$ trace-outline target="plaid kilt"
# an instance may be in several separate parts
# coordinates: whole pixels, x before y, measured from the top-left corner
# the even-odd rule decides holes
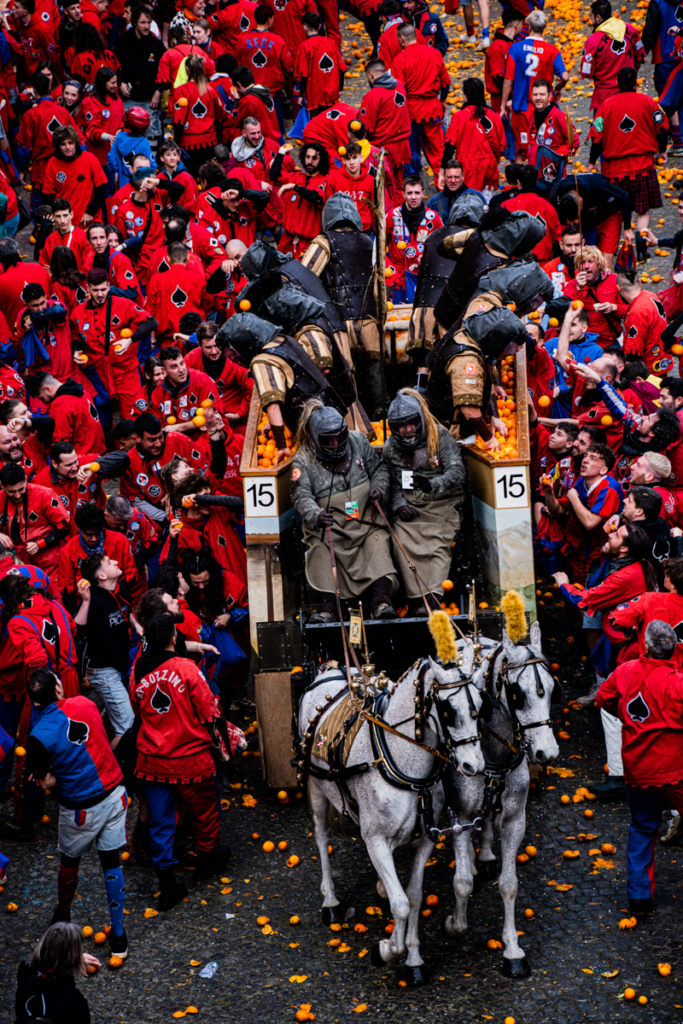
[[[647,213],[650,209],[660,209],[663,205],[661,193],[656,171],[654,167],[650,167],[646,172],[641,172],[631,178],[627,177],[616,179],[610,179],[616,185],[630,195],[635,212],[639,214]]]

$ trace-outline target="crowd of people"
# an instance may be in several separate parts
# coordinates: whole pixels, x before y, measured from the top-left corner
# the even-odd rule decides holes
[[[58,794],[60,862],[52,927],[19,977],[18,1022],[40,1016],[87,1020],[73,988],[73,971],[87,967],[79,933],[69,924],[81,857],[96,844],[111,917],[110,950],[125,959],[124,882],[119,860],[131,800],[139,813],[130,839],[137,861],[158,873],[160,912],[188,896],[176,869],[191,851],[197,878],[220,874],[231,852],[221,842],[217,776],[244,739],[228,720],[231,703],[246,693],[251,651],[241,471],[249,412],[260,406],[254,460],[263,469],[291,461],[292,501],[304,544],[306,598],[313,622],[334,622],[338,611],[330,562],[332,538],[341,600],[364,599],[375,618],[394,618],[400,599],[414,616],[443,606],[468,488],[461,444],[475,442],[495,458],[506,452],[510,403],[500,375],[519,350],[526,356],[536,572],[554,581],[596,669],[596,684],[581,702],[600,705],[610,772],[599,799],[628,798],[641,827],[631,897],[641,899],[658,816],[632,793],[642,767],[631,732],[660,706],[653,698],[625,714],[643,666],[675,689],[683,624],[683,387],[674,356],[683,315],[683,230],[663,239],[652,232],[649,213],[662,207],[658,170],[681,153],[680,11],[666,0],[650,0],[643,37],[603,0],[595,0],[579,72],[592,83],[589,173],[568,173],[582,140],[561,98],[569,74],[540,4],[508,0],[492,37],[488,2],[480,0],[484,78],[466,78],[457,97],[446,62],[449,38],[438,15],[421,0],[364,0],[357,10],[370,38],[363,96],[353,105],[342,100],[346,73],[338,5],[327,0],[256,4],[250,0],[159,0],[153,8],[133,0],[16,0],[0,16],[0,789],[10,803],[0,822],[0,843],[32,843],[48,790]],[[401,307],[411,322],[401,380],[385,373],[384,310]],[[638,269],[654,246],[674,249],[671,285],[657,294],[641,287]],[[640,784],[665,787],[669,807],[683,808],[671,771]],[[646,54],[651,52],[659,101],[639,89]],[[51,1006],[45,1007],[45,977],[61,971],[67,980]],[[473,4],[465,4],[466,41],[474,42]],[[386,255],[377,253],[386,220]]]

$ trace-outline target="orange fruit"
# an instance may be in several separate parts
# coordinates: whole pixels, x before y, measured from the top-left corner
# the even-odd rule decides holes
[[[94,460],[89,466],[90,471],[94,473],[98,472],[100,469],[100,463],[95,461]]]
[[[282,852],[284,852],[288,847],[288,842],[283,840],[278,843],[278,850]]]
[[[346,155],[347,151],[345,146],[339,146],[337,151],[339,156],[343,156]]]
[[[112,955],[109,959],[109,966],[113,968],[120,968],[123,964],[123,958],[117,955]]]
[[[82,929],[82,933],[84,937],[88,938],[92,936],[93,934],[93,928],[90,926],[84,926]]]
[[[639,1004],[642,1005],[646,1005],[648,1001],[647,997],[645,995],[641,995],[638,999]]]
[[[45,825],[49,824],[51,819],[49,815],[46,814],[41,817],[41,824]]]
[[[214,403],[212,402],[214,401],[210,399],[206,399],[201,402],[201,408],[203,409],[207,409],[212,407]]]
[[[605,427],[612,425],[613,421],[612,417],[608,415],[604,415],[601,419],[601,425]]]
[[[533,909],[529,908],[525,909],[524,914],[525,918],[529,919],[533,918],[535,913]]]
[[[94,940],[95,944],[102,945],[107,941],[107,937],[104,931],[100,931],[102,932],[97,932],[94,936]]]
[[[7,905],[7,909],[6,907],[8,913],[13,913],[17,911],[19,906],[15,903],[11,902]]]
[[[287,792],[284,790],[280,790],[277,794],[277,798],[282,801],[287,800],[288,796]]]
[[[240,301],[239,306],[241,311],[246,312],[251,309],[251,303],[248,299],[244,299]]]
[[[563,794],[560,799],[562,804],[569,804],[571,801],[569,796],[565,794]]]
[[[197,415],[193,417],[192,421],[195,426],[198,427],[205,425],[205,417]]]
[[[405,241],[401,240],[402,241],[397,242],[397,249],[401,250],[405,250],[407,248],[407,244]]]
[[[580,300],[574,300],[572,303],[572,308],[576,310],[585,308],[584,307],[584,303]]]
[[[293,855],[288,858],[287,863],[287,867],[294,867],[300,865],[300,859],[297,855]]]
[[[613,854],[616,852],[616,848],[613,844],[606,843],[601,846],[601,852],[604,854]]]
[[[15,753],[18,758],[26,757],[26,749],[22,746],[17,746],[15,749]]]
[[[187,107],[189,102],[187,98],[185,97],[180,97],[177,101],[177,106],[182,107],[182,108]]]
[[[428,908],[421,911],[421,917],[422,915],[425,919],[426,918],[430,917],[432,913],[431,909]]]
[[[300,922],[300,918],[298,915],[294,915],[290,917],[289,921],[290,925],[298,925]]]
[[[166,421],[168,426],[169,425],[174,425],[178,422],[175,416],[168,416]]]
[[[129,328],[124,328],[119,332],[119,337],[125,339],[132,337],[133,331]]]
[[[441,586],[444,591],[449,591],[453,589],[454,585],[453,581],[447,579],[443,580]]]
[[[677,343],[671,346],[671,350],[672,354],[679,356],[679,355],[683,354],[683,344]]]
[[[541,395],[538,400],[538,405],[543,408],[547,408],[551,403],[551,398],[545,395]]]
[[[586,808],[583,813],[585,818],[589,819],[593,818],[594,814],[593,810],[589,808]]]
[[[667,963],[658,963],[658,970],[661,976],[666,977],[671,974],[671,965]]]
[[[537,849],[533,846],[529,846],[525,847],[525,852],[528,856],[532,858],[537,855]]]
[[[439,903],[439,898],[436,894],[431,894],[426,897],[425,903],[428,907],[437,906]]]
[[[636,995],[635,989],[629,987],[624,990],[624,999],[629,1001],[634,999]]]
[[[275,843],[269,840],[263,843],[263,847],[264,852],[269,853],[274,851],[275,847]]]
[[[257,923],[260,927],[264,927],[265,925],[269,924],[270,920],[268,916],[262,915],[257,918]]]

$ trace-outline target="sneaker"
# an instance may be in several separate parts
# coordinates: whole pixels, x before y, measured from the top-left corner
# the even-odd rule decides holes
[[[661,844],[673,846],[677,846],[683,844],[683,818],[679,815],[675,815],[670,817],[666,834],[659,839]]]
[[[476,51],[481,52],[486,50],[490,47],[491,43],[490,37],[482,37],[476,48]]]
[[[476,42],[476,33],[470,36],[466,33],[464,33],[457,38],[460,43]]]
[[[683,156],[683,145],[681,146],[673,146],[669,147],[668,152],[668,156]]]
[[[577,698],[576,703],[580,704],[583,708],[593,706],[599,689],[602,682],[602,678],[597,678],[595,682],[587,694],[586,694],[581,697]]]
[[[312,614],[309,620],[309,624],[328,624],[336,621],[336,617],[333,613],[326,611],[320,611]]]
[[[16,819],[4,817],[0,819],[0,839],[22,842],[29,842],[33,841],[34,837],[33,825],[20,824]]]
[[[124,959],[128,956],[129,948],[128,939],[125,930],[121,936],[117,936],[111,931],[108,937],[109,945],[112,955],[116,955]]]
[[[588,788],[591,793],[594,794],[598,802],[613,802],[626,800],[626,789],[623,776],[611,776],[603,783],[592,786],[589,782]]]
[[[654,900],[651,898],[644,898],[642,899],[629,899],[629,909],[634,915],[641,916],[651,915],[654,911]]]
[[[396,619],[396,611],[390,603],[381,603],[373,609],[372,615],[373,619],[379,620],[384,619]]]

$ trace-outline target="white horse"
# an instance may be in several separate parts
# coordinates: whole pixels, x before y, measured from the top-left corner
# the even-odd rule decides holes
[[[328,852],[328,807],[330,803],[341,813],[348,813],[357,823],[378,877],[377,894],[389,901],[395,925],[392,935],[372,947],[372,961],[377,967],[393,961],[406,952],[406,981],[415,986],[426,981],[419,949],[418,924],[422,897],[424,868],[435,844],[418,816],[421,784],[427,784],[426,797],[431,799],[432,821],[438,821],[445,799],[438,766],[444,764],[427,751],[365,720],[352,744],[347,766],[367,764],[371,769],[340,784],[310,775],[308,790],[322,872],[323,923],[343,920],[333,883]],[[463,647],[461,666],[445,668],[430,658],[415,664],[389,691],[380,715],[385,722],[414,739],[421,709],[420,689],[427,696],[421,721],[424,745],[445,751],[454,772],[473,777],[484,770],[477,720],[482,698],[472,679],[474,649],[471,641]],[[313,772],[329,771],[329,764],[315,756],[315,735],[319,735],[329,711],[324,705],[348,687],[344,673],[337,668],[322,671],[302,699],[299,711],[299,736],[314,743],[310,762]],[[403,889],[394,864],[394,850],[407,844],[413,848],[408,885]],[[394,773],[415,784],[398,784]]]
[[[526,758],[537,765],[546,765],[558,756],[559,750],[550,721],[554,681],[543,661],[540,628],[536,621],[530,628],[530,646],[514,645],[505,632],[502,643],[484,653],[482,663],[474,678],[481,691],[487,690],[494,698],[490,721],[482,714],[482,722],[519,751],[516,755],[482,726],[482,747],[486,763],[486,774],[468,778],[449,770],[446,783],[447,801],[453,813],[456,868],[454,879],[455,911],[444,920],[444,929],[450,937],[462,936],[467,928],[467,904],[473,888],[475,874],[480,881],[496,878],[496,860],[492,849],[494,817],[501,839],[501,865],[498,883],[504,906],[503,953],[505,974],[510,977],[527,977],[531,971],[518,939],[515,918],[515,904],[518,888],[516,857],[526,826],[526,805],[529,788],[529,772]],[[459,831],[458,826],[471,824],[480,814],[483,819],[479,853],[476,859],[469,828]],[[502,796],[497,789],[503,782]]]

